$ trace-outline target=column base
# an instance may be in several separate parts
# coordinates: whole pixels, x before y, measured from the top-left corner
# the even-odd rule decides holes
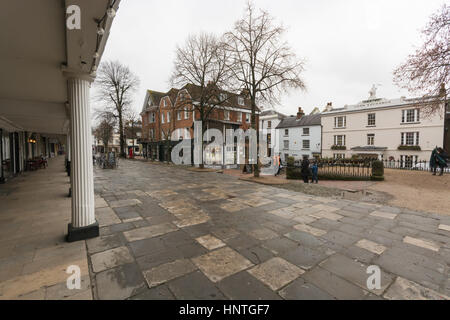
[[[67,242],[74,242],[88,239],[95,238],[99,236],[99,225],[97,221],[95,223],[86,227],[81,227],[77,228],[73,227],[71,222],[68,226],[68,233],[66,237]]]

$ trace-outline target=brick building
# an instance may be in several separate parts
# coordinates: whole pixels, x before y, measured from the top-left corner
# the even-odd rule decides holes
[[[160,161],[170,161],[170,149],[182,139],[192,139],[194,131],[194,120],[201,120],[198,108],[193,107],[199,102],[202,88],[189,84],[180,89],[172,89],[166,93],[148,90],[144,102],[141,114],[142,118],[142,139],[138,142],[142,143],[144,157]],[[219,91],[220,99],[225,102],[214,108],[209,115],[206,122],[202,124],[205,129],[219,129],[225,138],[226,129],[240,129],[247,130],[251,125],[251,101],[243,94],[239,95],[224,91]],[[231,165],[235,163],[236,157],[236,148],[231,149],[224,147],[211,150],[205,153],[206,160],[213,165]],[[259,123],[259,110],[258,108],[256,122]]]

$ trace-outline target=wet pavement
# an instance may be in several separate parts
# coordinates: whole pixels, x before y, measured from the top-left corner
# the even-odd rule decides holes
[[[101,237],[86,241],[94,299],[448,299],[450,292],[450,217],[398,208],[346,200],[318,197],[240,180],[236,177],[212,172],[195,172],[173,166],[148,162],[123,160],[117,170],[95,169],[96,215],[101,228]],[[372,276],[374,268],[379,268],[379,287]]]

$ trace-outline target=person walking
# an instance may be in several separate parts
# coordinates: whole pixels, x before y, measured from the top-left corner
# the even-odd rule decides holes
[[[438,148],[437,147],[432,151],[430,159],[430,167],[433,175],[436,175],[437,163],[437,153]]]
[[[280,174],[282,166],[281,165],[281,159],[280,155],[276,155],[278,156],[275,156],[274,163],[276,167],[277,165],[277,171],[275,175],[276,176],[278,176]]]
[[[304,157],[302,162],[301,165],[301,173],[304,183],[309,183],[310,169],[310,163],[307,157]]]
[[[449,157],[448,155],[443,148],[439,148],[437,149],[436,160],[437,164],[435,167],[435,173],[433,174],[436,174],[436,169],[438,165],[440,169],[440,176],[443,176],[444,170],[444,168],[448,167],[447,160],[448,162]]]
[[[316,182],[314,183],[318,184],[318,166],[317,161],[314,161],[311,167],[312,174],[311,183],[312,183]]]

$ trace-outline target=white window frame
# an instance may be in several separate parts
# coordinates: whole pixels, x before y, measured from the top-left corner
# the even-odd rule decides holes
[[[344,135],[335,135],[334,138],[334,145],[337,146],[346,146],[346,136]]]
[[[367,122],[368,124],[366,125],[371,126],[376,126],[376,114],[374,113],[369,113],[368,116],[368,122]],[[371,119],[371,116],[373,116],[373,119]]]
[[[284,137],[289,137],[289,129],[284,129]]]
[[[305,150],[310,150],[310,140],[302,140],[302,149]],[[305,143],[307,143],[307,146],[305,146]]]
[[[283,140],[283,150],[289,150],[289,140]]]
[[[182,111],[178,110],[180,111],[177,111],[177,119],[178,121],[182,120]]]
[[[228,110],[224,110],[224,120],[229,121],[230,119],[230,111]]]
[[[166,119],[167,123],[170,123],[170,112],[167,112],[167,116]]]
[[[302,131],[302,135],[305,136],[310,136],[310,128],[303,128]]]
[[[401,135],[401,145],[404,146],[419,146],[420,144],[420,133],[418,132],[402,132]],[[408,143],[411,142],[412,140],[412,143]]]
[[[242,122],[242,112],[237,112],[237,121]]]
[[[346,116],[339,116],[334,118],[334,123],[335,127],[333,128],[346,128]]]
[[[402,110],[402,122],[400,122],[406,124],[411,123],[416,123],[420,122],[420,110],[417,108],[413,109],[406,109]]]
[[[189,119],[189,110],[186,108],[184,111],[184,119],[187,120]]]
[[[238,97],[238,104],[242,106],[246,105],[245,104],[245,99],[242,97]]]
[[[367,145],[370,146],[374,146],[375,144],[375,134],[367,134]]]
[[[246,123],[251,123],[251,113],[246,113]]]
[[[164,124],[165,122],[165,116],[163,111],[161,114],[161,123]]]
[[[228,95],[225,93],[220,93],[219,96],[219,101],[224,102],[222,101],[226,101],[228,99]]]

